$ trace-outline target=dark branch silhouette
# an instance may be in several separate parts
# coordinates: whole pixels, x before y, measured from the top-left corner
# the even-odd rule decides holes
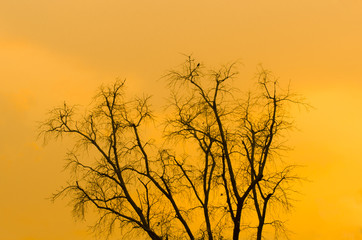
[[[293,172],[294,165],[289,164],[275,163],[279,152],[283,151],[284,132],[293,126],[288,110],[290,104],[300,104],[299,100],[288,91],[282,91],[278,86],[278,82],[263,68],[258,74],[258,90],[248,95],[245,102],[236,97],[231,86],[231,80],[236,77],[235,64],[223,67],[216,71],[209,71],[189,56],[181,70],[173,70],[166,75],[172,94],[162,139],[156,139],[163,144],[155,144],[156,140],[149,138],[143,133],[149,121],[154,121],[148,97],[127,100],[124,93],[125,81],[118,81],[107,87],[101,87],[93,102],[91,109],[81,118],[76,109],[66,104],[51,111],[48,120],[41,125],[41,132],[46,137],[60,137],[71,134],[75,140],[74,148],[68,155],[67,168],[71,170],[72,177],[67,186],[54,195],[54,199],[68,194],[72,199],[73,211],[76,216],[84,217],[87,208],[92,207],[98,210],[100,219],[95,226],[105,226],[110,232],[118,224],[123,231],[142,233],[154,240],[169,239],[238,239],[243,227],[247,225],[256,229],[257,240],[262,239],[263,229],[265,225],[282,226],[280,219],[273,219],[267,210],[274,207],[289,207],[289,183],[297,179]],[[244,211],[255,212],[256,225],[252,226],[242,222]],[[187,149],[184,153],[179,149]]]

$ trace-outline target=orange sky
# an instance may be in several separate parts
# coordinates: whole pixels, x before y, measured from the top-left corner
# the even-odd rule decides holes
[[[63,160],[67,145],[61,142],[44,146],[36,138],[37,122],[44,120],[46,112],[54,106],[63,102],[86,104],[101,83],[111,82],[118,77],[128,79],[128,87],[131,93],[149,93],[154,95],[154,102],[161,102],[166,95],[165,83],[160,77],[169,69],[183,62],[184,58],[180,53],[192,54],[204,63],[214,66],[239,60],[243,63],[240,69],[240,79],[236,84],[243,88],[243,81],[251,79],[259,63],[270,69],[284,81],[292,80],[292,88],[305,96],[316,109],[306,112],[296,113],[296,122],[299,129],[291,134],[290,144],[295,148],[289,157],[296,163],[307,166],[301,170],[301,175],[309,179],[300,189],[301,193],[289,218],[289,228],[293,233],[290,239],[303,240],[335,239],[362,240],[362,154],[360,150],[362,141],[362,43],[362,2],[357,0],[307,0],[303,1],[289,0],[226,1],[206,0],[161,1],[99,0],[82,1],[58,0],[0,0],[0,190],[0,237],[7,240],[73,240],[92,239],[86,232],[87,223],[74,221],[65,200],[52,204],[47,198],[66,181],[67,174],[62,172]]]

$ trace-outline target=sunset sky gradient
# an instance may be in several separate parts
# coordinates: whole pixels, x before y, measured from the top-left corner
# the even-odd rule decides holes
[[[243,92],[252,80],[260,63],[279,77],[283,85],[291,81],[292,90],[303,95],[314,108],[295,112],[297,130],[289,133],[289,144],[294,150],[287,155],[290,161],[303,166],[300,170],[300,176],[309,180],[298,185],[295,206],[287,216],[291,240],[362,240],[362,234],[362,44],[362,1],[354,0],[276,0],[272,1],[262,0],[251,1],[241,0],[220,1],[214,0],[153,1],[109,0],[72,1],[68,0],[0,0],[0,197],[0,237],[5,240],[77,240],[94,239],[87,231],[88,222],[74,221],[66,199],[51,203],[48,198],[67,181],[67,173],[62,171],[65,153],[68,146],[66,142],[52,142],[44,146],[41,139],[37,139],[37,127],[52,107],[62,104],[64,100],[72,104],[88,104],[98,87],[103,83],[109,83],[118,78],[127,80],[129,96],[146,93],[153,95],[155,111],[162,111],[161,105],[167,95],[166,82],[161,78],[168,70],[181,64],[185,59],[183,54],[192,54],[204,64],[215,67],[235,61],[239,61],[239,78],[234,82]]]

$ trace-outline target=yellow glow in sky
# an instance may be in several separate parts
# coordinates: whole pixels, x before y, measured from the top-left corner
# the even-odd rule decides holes
[[[189,54],[214,67],[237,60],[243,63],[239,68],[240,78],[235,84],[243,88],[243,81],[251,80],[259,62],[272,71],[285,83],[291,80],[294,91],[302,93],[315,108],[309,112],[296,113],[296,125],[301,131],[292,132],[290,142],[294,148],[289,157],[304,167],[300,173],[310,180],[302,185],[295,207],[288,216],[291,239],[302,240],[362,240],[362,154],[360,150],[362,141],[362,60],[362,2],[355,0],[341,1],[337,0],[303,1],[286,0],[234,1],[201,0],[169,1],[164,0],[146,1],[111,0],[107,1],[34,0],[30,1],[22,0],[12,1],[0,0],[0,190],[0,237],[7,240],[73,240],[92,239],[86,232],[87,223],[74,221],[65,200],[52,204],[47,198],[66,181],[67,175],[62,170],[66,144],[51,144],[44,147],[36,138],[37,122],[44,120],[46,111],[66,100],[71,103],[86,104],[100,84],[112,81],[117,78],[127,78],[129,91],[133,94],[148,93],[154,95],[155,103],[161,103],[166,95],[165,83],[161,77],[167,70],[184,61],[182,53]]]

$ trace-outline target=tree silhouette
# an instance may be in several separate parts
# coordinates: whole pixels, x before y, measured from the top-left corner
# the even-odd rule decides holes
[[[150,97],[138,98],[131,100],[126,99],[124,91],[125,81],[117,81],[112,86],[101,87],[91,106],[84,116],[77,115],[75,107],[71,107],[66,104],[51,111],[48,119],[41,126],[41,132],[46,137],[74,136],[76,141],[73,150],[67,154],[67,168],[72,172],[68,185],[55,194],[52,198],[69,195],[75,216],[84,217],[87,208],[93,207],[98,210],[99,218],[95,225],[111,233],[113,228],[118,228],[131,239],[130,233],[144,234],[139,236],[156,240],[167,239],[239,239],[240,232],[246,227],[256,230],[256,239],[262,239],[263,227],[270,224],[276,227],[282,226],[280,219],[273,219],[267,210],[271,208],[289,207],[290,182],[297,178],[293,173],[293,165],[277,161],[285,140],[283,133],[289,129],[292,123],[288,111],[290,105],[300,103],[296,96],[279,89],[278,83],[268,71],[262,69],[258,74],[258,90],[248,94],[244,100],[236,98],[235,92],[231,85],[231,80],[237,76],[234,65],[222,67],[217,71],[209,71],[189,56],[180,69],[170,71],[166,76],[171,93],[168,111],[160,139],[154,139],[146,134],[147,122],[154,121],[154,114],[149,106]],[[253,214],[257,222],[242,221],[244,211]]]

